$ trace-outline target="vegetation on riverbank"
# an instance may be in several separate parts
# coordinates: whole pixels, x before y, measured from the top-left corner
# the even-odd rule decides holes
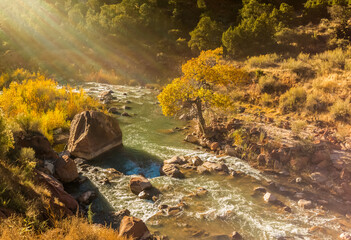
[[[0,107],[14,129],[19,129],[25,131],[39,131],[45,135],[52,143],[53,139],[53,131],[58,128],[69,129],[70,122],[76,114],[89,109],[96,109],[101,106],[96,100],[86,95],[82,89],[76,90],[68,86],[60,86],[53,80],[47,78],[43,75],[39,73],[31,73],[22,69],[18,69],[8,74],[5,73],[0,76],[3,84],[3,92],[0,97]]]

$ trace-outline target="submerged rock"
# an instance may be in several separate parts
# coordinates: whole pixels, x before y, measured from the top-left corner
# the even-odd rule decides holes
[[[172,158],[164,161],[164,164],[177,164],[182,165],[188,162],[183,158],[185,157],[183,157],[176,156]]]
[[[97,196],[97,194],[93,191],[88,191],[82,194],[78,197],[78,202],[85,205],[89,205]]]
[[[144,222],[140,219],[134,217],[124,216],[120,224],[119,232],[119,236],[124,237],[141,240],[142,239],[147,239],[151,237],[151,235],[147,227]]]
[[[90,160],[110,150],[122,145],[122,133],[119,126],[117,119],[116,119],[101,112],[93,111],[85,111],[75,116],[71,124],[69,141],[68,144],[68,150],[73,156]]]

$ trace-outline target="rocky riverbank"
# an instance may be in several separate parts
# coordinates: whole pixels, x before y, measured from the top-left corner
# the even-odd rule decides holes
[[[185,141],[198,145],[205,150],[217,155],[228,155],[244,159],[264,174],[273,176],[276,181],[269,183],[269,187],[279,191],[297,201],[299,206],[306,208],[319,208],[336,210],[343,214],[346,218],[350,219],[351,215],[350,209],[351,205],[351,165],[350,138],[343,142],[337,141],[334,130],[327,127],[321,127],[310,125],[304,130],[297,132],[292,129],[288,121],[276,125],[273,119],[264,119],[259,122],[247,122],[234,118],[232,119],[215,119],[207,131],[206,137],[199,133],[196,129],[185,137]],[[289,187],[294,190],[290,192]],[[266,195],[267,199],[272,199]]]

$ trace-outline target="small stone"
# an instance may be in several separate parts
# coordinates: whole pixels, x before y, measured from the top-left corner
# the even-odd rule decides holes
[[[131,115],[126,112],[124,112],[120,115],[126,117],[131,117]]]
[[[298,202],[298,206],[305,209],[308,209],[312,208],[312,202],[308,200],[302,199],[301,198]]]
[[[235,231],[235,232],[232,233],[232,240],[242,240],[243,238],[240,233],[239,233]]]
[[[264,198],[263,196],[265,202],[268,203],[272,203],[276,201],[277,201],[276,195],[275,197],[272,193],[267,192],[264,196]]]
[[[310,177],[313,181],[319,183],[323,183],[327,181],[328,179],[325,175],[320,172],[315,172],[311,174]]]
[[[290,207],[286,206],[282,209],[286,212],[287,212],[291,213],[292,211]]]
[[[254,189],[254,193],[266,193],[267,192],[266,188],[262,187],[257,187],[255,188]]]
[[[190,159],[190,161],[194,166],[199,166],[203,164],[203,161],[197,156],[193,157]]]

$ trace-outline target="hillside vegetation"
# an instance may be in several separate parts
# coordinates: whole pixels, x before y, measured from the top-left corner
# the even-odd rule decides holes
[[[244,59],[248,56],[264,54],[273,52],[294,57],[301,52],[314,54],[339,47],[343,48],[349,44],[350,32],[348,0],[301,0],[297,1],[279,0],[272,1],[254,0],[235,1],[227,0],[223,1],[205,0],[192,1],[180,0],[91,0],[84,1],[68,0],[36,0],[26,3],[18,1],[1,1],[1,23],[0,39],[1,71],[20,67],[36,71],[40,69],[58,78],[128,84],[144,84],[154,82],[163,83],[181,73],[179,66],[184,60],[196,55],[202,50],[211,50],[223,46],[226,57],[237,59]],[[319,30],[314,27],[321,22]]]

